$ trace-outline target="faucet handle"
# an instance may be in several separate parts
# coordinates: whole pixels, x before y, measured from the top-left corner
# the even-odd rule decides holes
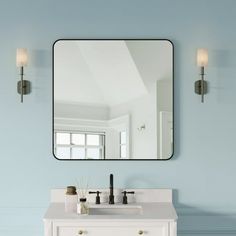
[[[96,202],[94,203],[99,204],[100,204],[100,198],[99,194],[103,192],[97,191],[89,191],[89,194],[97,194],[96,198]]]
[[[123,204],[128,204],[127,194],[135,194],[135,192],[133,191],[123,191],[122,193],[124,194],[123,199]]]

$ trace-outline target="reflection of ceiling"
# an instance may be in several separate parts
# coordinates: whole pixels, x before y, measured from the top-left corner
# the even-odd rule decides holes
[[[92,41],[60,41],[55,45],[54,58],[54,87],[55,101],[66,103],[83,103],[106,106],[112,106],[128,102],[148,93],[149,88],[157,79],[170,78],[172,71],[171,49],[167,51],[169,47],[165,46],[165,41],[112,41]]]
[[[142,79],[144,83],[148,90],[149,90],[153,87],[157,80],[172,79],[172,48],[169,41],[161,40],[162,41],[154,40],[147,41],[137,40],[132,40],[130,41],[126,41],[126,44],[139,72]]]

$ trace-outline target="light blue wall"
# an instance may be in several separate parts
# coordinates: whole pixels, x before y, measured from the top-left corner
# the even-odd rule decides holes
[[[179,234],[187,235],[196,234],[236,234],[236,189],[235,185],[236,147],[236,33],[235,29],[236,13],[236,0],[202,0],[198,1],[188,0],[83,0],[42,0],[38,1],[26,0],[8,0],[0,3],[0,69],[1,73],[0,98],[0,190],[0,235],[42,235],[42,217],[49,202],[49,189],[74,183],[74,179],[81,176],[90,176],[91,186],[108,187],[108,173],[114,173],[116,186],[124,187],[175,188],[174,200],[180,217],[179,226]],[[54,159],[51,153],[52,107],[52,67],[51,63],[52,43],[59,38],[169,38],[175,43],[175,141],[176,153],[172,161],[160,162],[65,162]],[[17,76],[18,72],[15,66],[15,51],[17,47],[27,47],[30,51],[30,64],[26,70],[27,76],[33,83],[33,93],[25,99],[25,103],[21,105],[16,89]],[[200,104],[200,97],[193,93],[193,83],[198,77],[198,69],[195,65],[195,52],[198,47],[207,47],[209,51],[209,66],[206,72],[210,87],[205,104]]]

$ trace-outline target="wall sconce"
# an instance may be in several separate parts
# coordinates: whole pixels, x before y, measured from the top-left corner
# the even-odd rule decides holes
[[[201,48],[197,50],[197,66],[200,67],[200,73],[201,79],[195,82],[195,93],[199,95],[201,95],[201,101],[203,104],[204,100],[204,96],[207,92],[207,83],[204,79],[205,75],[205,68],[208,64],[208,50],[206,49]]]
[[[20,68],[20,76],[21,80],[17,82],[17,91],[21,96],[21,103],[23,103],[23,95],[29,94],[30,92],[31,86],[30,81],[26,80],[24,80],[24,67],[27,66],[28,62],[28,56],[27,49],[23,48],[18,48],[16,52],[16,66]]]

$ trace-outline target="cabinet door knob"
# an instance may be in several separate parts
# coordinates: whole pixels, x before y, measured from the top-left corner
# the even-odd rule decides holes
[[[139,230],[138,234],[141,235],[145,234],[144,233],[144,231],[143,230]]]
[[[82,229],[81,231],[80,229],[78,232],[79,235],[82,235],[83,233]]]

